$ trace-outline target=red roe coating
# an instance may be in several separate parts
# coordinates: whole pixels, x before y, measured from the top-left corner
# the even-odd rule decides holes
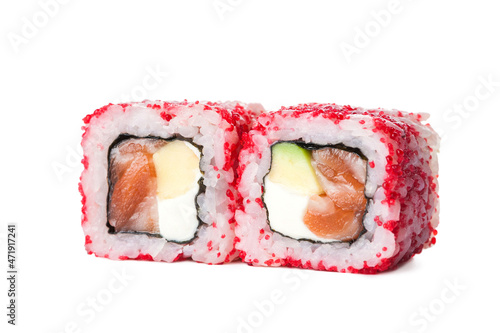
[[[93,243],[92,242],[91,237],[88,235],[86,235],[85,238],[85,245]]]

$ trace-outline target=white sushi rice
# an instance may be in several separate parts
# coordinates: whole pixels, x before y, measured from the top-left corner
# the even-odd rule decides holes
[[[308,262],[312,268],[318,268],[321,262],[327,269],[334,266],[340,271],[349,267],[361,270],[365,264],[372,268],[382,264],[385,259],[392,258],[396,264],[406,254],[411,245],[410,236],[414,233],[418,234],[422,231],[421,224],[416,222],[402,230],[398,238],[390,231],[375,222],[375,216],[379,216],[381,223],[399,219],[400,213],[399,199],[390,207],[382,201],[386,198],[382,185],[387,175],[385,168],[388,151],[386,144],[381,142],[381,138],[392,141],[381,133],[373,133],[373,116],[360,114],[366,109],[358,108],[359,114],[352,114],[349,119],[344,119],[337,125],[332,121],[319,116],[314,117],[311,113],[304,113],[297,117],[284,117],[277,113],[272,116],[261,116],[257,121],[268,130],[264,136],[261,131],[254,130],[249,133],[254,144],[251,152],[244,149],[240,154],[239,163],[245,166],[238,188],[243,198],[243,208],[236,212],[237,223],[236,234],[240,241],[235,245],[243,252],[244,260],[255,265],[279,266],[287,259],[300,260],[303,266]],[[353,148],[358,148],[367,159],[375,164],[374,168],[368,168],[365,195],[370,199],[364,222],[366,232],[351,244],[346,242],[322,244],[285,237],[271,230],[267,219],[266,210],[258,202],[262,196],[263,179],[270,169],[271,159],[271,145],[279,141],[301,141],[318,145],[330,145],[341,144]],[[437,155],[439,137],[430,127],[421,124],[417,115],[403,113],[403,117],[398,117],[398,111],[378,109],[386,114],[395,116],[397,120],[411,125],[420,132],[419,137],[412,139],[411,148],[418,153],[409,163],[424,169],[428,175],[436,176],[438,172]],[[438,198],[434,197],[429,199],[430,207],[425,211],[432,217],[431,224],[435,229],[438,222]],[[429,165],[420,163],[419,158],[430,154],[432,158]],[[429,233],[426,239],[419,239],[420,245],[428,242]],[[407,195],[403,187],[400,194],[404,197]],[[395,124],[387,123],[393,126],[400,132],[402,131]],[[422,115],[421,120],[425,120],[428,115]],[[429,153],[428,145],[434,150]],[[365,124],[360,124],[360,120],[364,120]],[[340,108],[334,104],[333,108]]]

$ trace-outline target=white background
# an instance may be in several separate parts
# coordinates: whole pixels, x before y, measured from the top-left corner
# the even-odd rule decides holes
[[[1,258],[0,313],[2,332],[6,326],[9,332],[225,332],[374,331],[395,332],[498,331],[498,255],[499,214],[498,145],[500,93],[499,8],[493,0],[459,1],[401,0],[394,5],[389,1],[253,1],[249,0],[195,1],[70,1],[66,3],[29,1],[3,1],[0,6],[1,46],[0,79],[1,114],[0,213]],[[396,270],[374,276],[333,273],[281,268],[254,268],[241,263],[215,266],[186,262],[172,264],[128,261],[116,262],[87,255],[83,248],[84,238],[80,225],[80,197],[76,188],[81,170],[79,146],[83,116],[110,102],[145,98],[169,100],[237,100],[262,103],[268,110],[304,102],[332,102],[356,106],[393,108],[431,114],[430,123],[445,136],[440,155],[440,176],[442,213],[436,245]],[[7,326],[6,223],[18,224],[18,326]],[[353,54],[348,56],[341,50],[349,45]],[[92,299],[97,299],[96,309],[91,308]],[[124,275],[125,280],[117,280],[115,274]]]

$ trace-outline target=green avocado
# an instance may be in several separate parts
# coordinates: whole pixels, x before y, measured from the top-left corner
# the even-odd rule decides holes
[[[271,147],[272,157],[271,169],[268,175],[268,180],[272,182],[280,184],[299,194],[308,195],[320,194],[325,193],[318,181],[315,171],[312,166],[311,161],[312,155],[310,151],[292,143],[284,142],[275,144]]]

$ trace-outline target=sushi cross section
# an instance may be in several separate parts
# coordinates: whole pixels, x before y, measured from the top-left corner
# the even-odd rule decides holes
[[[271,168],[264,181],[264,191],[263,200],[268,213],[268,219],[271,229],[283,235],[297,239],[322,242],[354,241],[360,235],[363,230],[362,220],[365,213],[367,202],[364,193],[364,185],[366,181],[366,159],[355,152],[333,147],[305,147],[299,143],[287,142],[280,142],[272,146]]]
[[[389,110],[314,103],[282,108],[278,111],[266,112],[261,105],[236,102],[185,102],[146,101],[104,106],[84,118],[82,146],[84,170],[80,179],[79,190],[82,196],[82,227],[85,234],[85,247],[88,253],[115,260],[145,260],[171,262],[187,259],[208,264],[220,264],[238,260],[254,266],[284,266],[329,271],[372,274],[394,268],[435,244],[439,221],[438,168],[439,136],[426,121],[428,115]]]
[[[162,237],[173,242],[188,242],[194,238],[199,225],[197,214],[196,198],[200,190],[199,180],[202,176],[199,166],[201,151],[186,140],[167,140],[156,138],[121,138],[111,147],[109,157],[109,177],[108,221],[111,232],[118,232],[145,233]]]

